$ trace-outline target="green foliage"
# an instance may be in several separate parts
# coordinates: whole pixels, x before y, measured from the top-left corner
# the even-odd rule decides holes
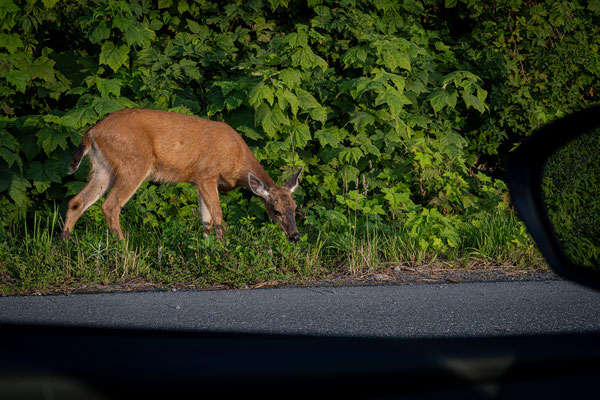
[[[126,107],[165,109],[229,122],[246,140],[260,162],[275,180],[285,180],[296,166],[306,167],[296,201],[302,206],[300,228],[314,238],[324,229],[347,229],[358,224],[378,224],[385,234],[405,225],[422,251],[448,252],[459,247],[458,227],[472,213],[480,211],[506,213],[505,186],[478,170],[498,174],[489,165],[489,155],[499,157],[538,125],[597,99],[600,36],[596,3],[586,8],[577,1],[532,4],[514,0],[496,2],[380,1],[232,1],[227,4],[199,1],[99,0],[70,2],[5,0],[0,3],[0,223],[2,230],[19,222],[19,218],[58,202],[63,210],[68,197],[80,190],[87,175],[84,167],[73,176],[66,176],[68,163],[84,132],[108,113]],[[124,210],[137,222],[150,224],[156,230],[165,222],[188,221],[198,214],[194,189],[185,184],[158,186],[146,183]],[[232,227],[248,216],[266,217],[260,203],[235,191],[221,198],[226,218]],[[102,221],[98,206],[87,211]]]
[[[597,268],[600,264],[600,204],[598,200],[600,196],[600,142],[600,132],[597,130],[586,134],[569,143],[551,156],[544,167],[542,187],[546,209],[551,223],[567,257],[580,265]]]
[[[77,241],[59,242],[56,233],[59,228],[59,215],[56,210],[45,218],[34,214],[31,225],[14,226],[0,235],[0,293],[7,294],[41,292],[45,293],[58,290],[66,291],[83,286],[102,285],[139,278],[162,285],[184,282],[198,288],[219,284],[229,287],[242,287],[266,281],[290,281],[311,279],[322,275],[323,271],[315,261],[320,258],[320,248],[309,245],[303,249],[290,243],[280,229],[273,225],[264,225],[257,229],[250,219],[243,220],[235,230],[226,232],[225,242],[221,243],[214,236],[203,240],[201,222],[191,223],[172,221],[163,224],[152,233],[140,228],[135,224],[127,224],[129,240],[115,242],[108,234],[92,227],[84,222],[83,228],[75,233]]]
[[[476,2],[468,0],[452,1],[453,18],[439,17],[439,13],[431,13],[437,27],[444,26],[449,37],[447,54],[464,68],[476,73],[483,81],[489,93],[487,105],[491,111],[475,125],[476,129],[467,131],[465,137],[469,140],[471,149],[483,154],[502,155],[520,142],[522,138],[545,123],[600,100],[598,85],[600,77],[600,13],[596,2],[554,0],[539,2],[525,2],[518,0],[506,0],[495,2]],[[432,2],[432,11],[438,6]]]
[[[97,228],[103,221],[102,212],[94,205],[84,214],[75,232],[73,241],[59,241],[60,215],[57,209],[33,214],[31,218],[0,232],[0,294],[63,293],[75,290],[101,290],[112,284],[141,288],[175,286],[188,288],[261,286],[265,284],[300,283],[333,275],[376,273],[392,266],[416,267],[433,263],[440,253],[438,247],[451,242],[428,243],[415,237],[413,228],[406,224],[390,226],[357,220],[358,225],[342,229],[324,230],[311,239],[305,233],[298,244],[291,244],[279,228],[271,224],[256,225],[253,217],[245,217],[226,229],[223,244],[213,236],[203,239],[200,219],[190,219],[183,222],[173,218],[151,227],[137,222],[135,216],[127,209],[121,220],[127,233],[126,241],[114,241],[106,230]],[[456,267],[475,263],[501,265],[506,263],[527,267],[543,265],[540,255],[534,251],[532,241],[514,214],[469,214],[469,225],[458,218],[443,219],[440,215],[424,215],[422,220],[433,219],[431,227],[421,223],[417,229],[421,235],[438,234],[446,230],[453,233],[449,238],[460,238],[446,254],[442,263]]]

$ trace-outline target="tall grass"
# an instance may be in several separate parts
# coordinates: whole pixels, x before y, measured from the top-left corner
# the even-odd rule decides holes
[[[511,213],[491,214],[482,213],[457,220],[454,234],[460,241],[442,240],[435,235],[443,235],[444,231],[421,231],[405,221],[390,225],[369,223],[358,218],[353,220],[354,225],[326,231],[307,226],[300,229],[306,232],[298,244],[290,244],[284,234],[275,225],[259,223],[252,218],[244,218],[227,228],[224,241],[220,242],[212,235],[206,239],[202,236],[202,225],[197,217],[183,222],[173,219],[152,228],[123,217],[126,240],[117,242],[108,232],[104,223],[99,222],[92,211],[89,217],[84,216],[77,225],[70,241],[63,242],[58,239],[62,220],[56,209],[49,213],[37,214],[0,232],[0,294],[64,291],[91,285],[102,285],[140,279],[159,285],[183,284],[189,287],[242,287],[263,284],[267,282],[296,283],[314,280],[333,274],[355,275],[377,271],[392,265],[406,265],[416,268],[440,261],[454,265],[467,265],[474,262],[490,265],[540,266],[544,264],[522,224]]]
[[[486,214],[482,217],[472,219],[469,224],[465,223],[461,236],[462,240],[461,247],[450,253],[451,258],[465,257],[471,259],[489,262],[498,264],[527,265],[534,263],[541,263],[540,255],[535,248],[532,240],[520,220],[513,213],[494,213]]]

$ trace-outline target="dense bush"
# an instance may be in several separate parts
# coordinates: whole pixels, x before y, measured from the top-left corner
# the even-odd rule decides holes
[[[479,212],[495,213],[508,207],[498,161],[526,135],[541,124],[598,99],[600,72],[599,2],[559,1],[540,2],[511,0],[493,2],[463,1],[319,1],[260,0],[221,2],[181,0],[85,1],[5,1],[0,2],[0,211],[3,229],[31,211],[49,208],[54,201],[63,207],[68,197],[81,189],[87,176],[84,167],[72,177],[66,175],[67,165],[85,130],[112,111],[127,107],[164,109],[227,121],[242,135],[275,181],[287,178],[295,166],[306,166],[298,196],[305,231],[312,232],[369,224],[386,230],[398,223],[408,227],[424,248],[445,251],[459,246],[459,226]],[[156,186],[144,184],[123,212],[151,223],[189,217],[197,211],[195,189],[186,184]],[[261,204],[237,191],[222,197],[226,220],[232,223],[250,214],[265,217]]]
[[[457,5],[455,18],[446,18],[449,35],[453,40],[449,42],[452,49],[462,55],[458,59],[459,63],[466,62],[485,83],[485,88],[489,91],[488,104],[490,110],[471,131],[466,133],[471,149],[481,156],[499,151],[502,156],[535,129],[556,118],[600,100],[599,86],[600,76],[600,49],[599,22],[600,4],[596,1],[524,1],[506,0],[496,2],[462,1]]]
[[[544,201],[550,221],[555,229],[556,234],[567,256],[573,261],[581,265],[592,267],[600,267],[600,201],[600,173],[600,130],[595,130],[572,141],[551,156],[544,167],[542,182],[542,188]]]

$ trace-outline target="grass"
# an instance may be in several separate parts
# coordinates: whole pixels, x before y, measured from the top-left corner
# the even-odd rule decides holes
[[[136,223],[125,215],[122,219],[127,239],[119,242],[109,235],[105,223],[92,213],[80,219],[69,242],[60,242],[59,235],[62,222],[58,211],[37,215],[12,225],[0,233],[0,294],[53,293],[97,285],[107,285],[139,280],[159,286],[180,285],[198,288],[223,287],[237,288],[274,282],[295,284],[317,280],[335,274],[352,276],[380,271],[393,265],[403,265],[416,268],[442,261],[457,268],[474,262],[490,265],[515,265],[521,268],[543,267],[544,263],[523,226],[514,215],[508,212],[493,214],[481,213],[463,219],[455,218],[451,225],[440,225],[433,230],[432,220],[425,221],[428,225],[419,224],[417,220],[383,224],[367,223],[319,232],[308,225],[300,230],[306,232],[298,244],[290,244],[276,225],[260,223],[251,218],[245,218],[229,226],[222,244],[212,235],[205,240],[202,236],[202,226],[198,218],[186,218],[185,222],[174,219],[151,228],[147,225]]]

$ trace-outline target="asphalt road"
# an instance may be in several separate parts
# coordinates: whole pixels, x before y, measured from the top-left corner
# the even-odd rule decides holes
[[[332,287],[286,288],[242,290],[155,292],[8,297],[0,297],[0,323],[23,323],[104,327],[167,329],[194,331],[227,331],[231,332],[352,336],[400,338],[486,336],[579,332],[600,332],[600,293],[565,281],[545,281],[492,282]]]

